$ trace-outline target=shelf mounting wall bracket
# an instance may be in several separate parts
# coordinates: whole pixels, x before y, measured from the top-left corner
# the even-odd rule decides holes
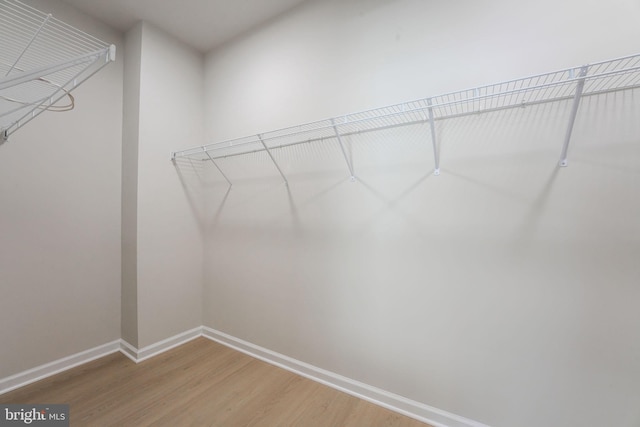
[[[564,167],[568,166],[567,155],[572,132],[580,103],[585,83],[585,79],[588,71],[589,66],[587,65],[581,67],[579,75],[573,102],[572,109],[570,114],[569,121],[563,145],[559,166]]]
[[[428,117],[430,125],[432,144],[434,156],[434,161],[435,165],[434,174],[436,176],[440,175],[439,157],[437,149],[437,143],[434,117],[432,103],[432,99],[428,97],[427,102],[428,106]]]
[[[214,159],[207,151],[205,147],[203,147],[203,150],[204,152],[211,161],[216,168],[224,178],[231,187],[232,185],[232,184],[228,177],[226,175],[222,170]]]
[[[109,46],[109,51],[107,56],[105,60],[105,62],[110,62],[115,61],[116,57],[116,46],[112,44],[112,45]]]
[[[272,154],[269,148],[268,147],[265,143],[261,135],[259,133],[257,136],[260,142],[269,156],[286,184],[288,185],[288,181]]]
[[[342,142],[342,137],[336,126],[335,119],[331,118],[331,123],[337,139],[340,145],[341,150],[344,158],[349,170],[350,174],[350,179],[352,182],[355,181],[355,177],[352,163],[347,156],[343,141]]]

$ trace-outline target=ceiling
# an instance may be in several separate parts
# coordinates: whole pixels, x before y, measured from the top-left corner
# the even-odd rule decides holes
[[[273,18],[306,0],[134,0],[62,0],[85,13],[123,32],[128,31],[138,20],[145,20],[164,30],[178,39],[202,52],[206,52],[244,32]]]

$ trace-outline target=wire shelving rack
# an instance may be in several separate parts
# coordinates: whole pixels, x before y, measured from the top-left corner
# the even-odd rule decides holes
[[[67,111],[74,108],[75,100],[71,92],[82,83],[115,59],[115,46],[108,44],[57,19],[50,14],[46,14],[17,0],[0,0],[0,143],[6,141],[8,137],[44,111]]]
[[[340,116],[263,133],[173,152],[172,159],[186,158],[212,162],[228,182],[232,184],[218,164],[217,159],[257,152],[266,151],[283,179],[287,181],[273,154],[273,150],[299,144],[330,139],[335,139],[339,145],[352,178],[355,179],[352,163],[344,147],[343,140],[346,136],[421,123],[429,123],[434,160],[434,174],[438,176],[440,167],[435,121],[500,110],[566,100],[573,101],[560,158],[560,166],[567,166],[567,153],[576,116],[581,98],[640,87],[640,53],[630,56],[493,84]]]

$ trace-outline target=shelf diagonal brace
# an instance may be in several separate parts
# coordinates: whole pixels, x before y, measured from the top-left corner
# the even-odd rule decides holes
[[[9,75],[18,64],[20,60],[28,50],[40,34],[48,22],[52,18],[52,14],[48,14],[42,23],[34,34],[31,39],[25,47],[9,69],[6,73],[5,77]]]
[[[227,176],[222,170],[214,159],[203,146],[203,150],[212,163],[224,178],[231,187],[233,185]]]
[[[435,126],[435,122],[432,104],[432,99],[428,97],[427,101],[428,107],[427,111],[428,113],[428,118],[430,126],[432,145],[434,156],[434,162],[435,166],[434,171],[434,175],[436,176],[440,175],[439,156],[437,148],[437,138]]]
[[[288,185],[288,181],[271,152],[267,145],[265,143],[261,135],[258,134],[257,137],[275,166],[286,184]]]
[[[347,155],[345,147],[340,133],[335,122],[335,119],[331,118],[331,123],[335,134],[338,141],[344,158],[350,173],[350,180],[355,182],[355,176],[353,167],[352,163]]]
[[[580,103],[589,66],[587,65],[581,67],[572,106],[572,109],[570,113],[569,121],[562,149],[559,165],[562,167],[568,166],[567,155],[572,132]]]

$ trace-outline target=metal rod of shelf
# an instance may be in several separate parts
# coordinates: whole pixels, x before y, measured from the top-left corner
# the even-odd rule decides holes
[[[439,157],[437,147],[435,123],[432,105],[432,99],[428,97],[427,102],[429,106],[427,111],[429,120],[434,158],[434,164],[435,166],[434,171],[434,175],[436,176],[440,175]]]
[[[222,170],[217,163],[205,149],[204,151],[205,153],[210,160],[216,168],[224,178],[231,187],[233,185],[227,176]]]
[[[346,153],[345,147],[343,143],[341,135],[336,125],[335,124],[335,119],[332,118],[331,121],[335,134],[340,146],[341,150],[341,151],[346,162],[350,173],[350,177],[351,181],[355,181],[355,178],[354,171],[352,163],[348,157]]]
[[[261,135],[257,135],[258,138],[260,142],[264,148],[283,179],[286,184],[288,184],[288,181],[271,152],[270,150],[265,143]]]
[[[59,71],[67,69],[77,65],[95,61],[98,58],[105,55],[105,51],[100,51],[96,52],[93,52],[56,64],[49,65],[32,71],[26,72],[12,76],[8,76],[0,79],[0,90],[44,77],[45,76],[53,74]]]
[[[589,66],[583,66],[580,70],[577,84],[567,129],[561,153],[561,159],[559,164],[562,168],[568,166],[567,155],[572,132],[580,103]]]

